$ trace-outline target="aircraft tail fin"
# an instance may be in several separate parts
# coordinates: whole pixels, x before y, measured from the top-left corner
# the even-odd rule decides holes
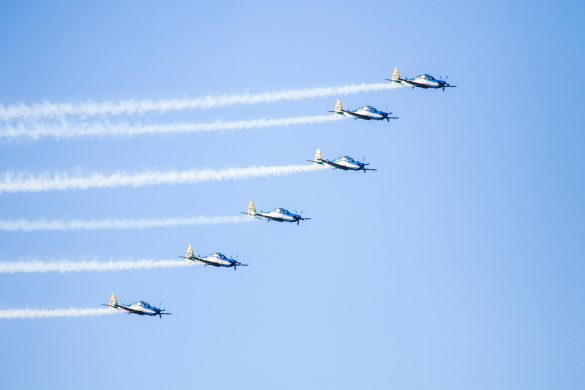
[[[109,306],[113,308],[117,308],[118,306],[118,302],[117,297],[115,293],[112,293],[111,297],[109,301]]]
[[[191,259],[194,255],[193,249],[191,244],[189,244],[186,255],[186,260],[187,260]]]
[[[322,153],[320,149],[317,149],[315,154],[314,161],[319,161],[323,160],[323,158]]]
[[[257,213],[255,206],[255,204],[253,200],[251,200],[248,207],[248,214],[253,216],[254,215]]]
[[[397,81],[401,79],[401,76],[398,68],[396,67],[394,67],[394,70],[392,76],[392,81]]]
[[[343,111],[343,106],[341,100],[338,99],[335,106],[335,112],[337,112],[338,113]]]

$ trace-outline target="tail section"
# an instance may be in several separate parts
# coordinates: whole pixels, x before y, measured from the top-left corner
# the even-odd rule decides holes
[[[341,100],[338,99],[335,106],[335,111],[336,113],[340,113],[343,112],[343,106]]]
[[[401,78],[401,76],[398,68],[396,67],[395,66],[392,76],[392,81],[399,81]]]
[[[322,153],[320,149],[317,149],[315,155],[314,160],[315,164],[320,164],[320,160],[321,162],[323,159]]]
[[[253,200],[251,200],[248,207],[248,214],[253,216],[256,215],[257,212]]]
[[[113,292],[109,301],[109,306],[113,308],[117,308],[118,307],[118,303],[116,294],[114,293]]]
[[[186,259],[188,260],[193,258],[194,256],[194,254],[193,249],[191,244],[189,244],[186,255]]]

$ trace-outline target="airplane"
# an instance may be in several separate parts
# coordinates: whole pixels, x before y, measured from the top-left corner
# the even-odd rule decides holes
[[[387,113],[379,110],[371,106],[364,106],[353,111],[347,110],[344,109],[341,100],[337,100],[334,111],[328,111],[342,116],[355,119],[374,120],[387,120],[388,122],[392,119],[398,119],[398,117],[390,117],[391,112]]]
[[[371,164],[362,162],[356,161],[352,158],[348,156],[344,156],[337,158],[334,160],[329,160],[323,159],[322,154],[320,149],[317,149],[314,160],[308,160],[308,161],[318,165],[326,165],[336,169],[356,171],[363,171],[364,173],[367,171],[377,171],[377,169],[367,168],[365,167]]]
[[[411,79],[405,78],[401,78],[399,70],[395,67],[391,79],[385,79],[385,80],[404,85],[410,86],[413,88],[417,87],[427,89],[437,89],[441,88],[444,92],[445,88],[452,87],[456,87],[455,85],[451,85],[446,82],[448,76],[443,80],[442,78],[438,80],[432,76],[428,74],[423,74]]]
[[[173,313],[164,313],[165,309],[160,309],[151,305],[144,301],[136,302],[130,305],[125,305],[121,303],[118,303],[116,294],[113,293],[108,304],[102,304],[103,306],[107,306],[111,308],[125,311],[129,314],[146,315],[150,316],[154,316],[158,315],[161,319],[163,315],[170,315]]]
[[[190,261],[203,263],[205,266],[210,265],[216,267],[233,267],[235,271],[238,266],[249,266],[246,264],[244,264],[234,259],[226,257],[226,256],[218,252],[211,254],[207,256],[200,256],[194,254],[193,249],[189,244],[186,256],[178,256],[181,258],[185,258],[188,262]]]
[[[254,202],[250,201],[247,212],[241,212],[241,214],[244,214],[261,219],[266,219],[268,223],[269,221],[284,222],[296,222],[298,226],[301,221],[309,220],[312,218],[304,218],[299,214],[292,213],[284,208],[277,208],[268,212],[258,211],[256,210]]]

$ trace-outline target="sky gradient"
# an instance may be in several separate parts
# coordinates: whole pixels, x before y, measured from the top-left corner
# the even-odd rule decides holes
[[[268,223],[72,232],[0,232],[0,260],[171,259],[183,254],[190,243],[199,254],[221,251],[251,265],[236,271],[203,267],[130,271],[0,275],[0,309],[98,307],[115,291],[124,303],[143,299],[174,313],[165,319],[125,316],[0,321],[0,388],[102,389],[106,388],[297,389],[576,389],[585,387],[585,283],[585,198],[582,70],[585,64],[581,2],[390,2],[206,2],[27,2],[0,2],[0,104],[176,98],[383,82],[397,65],[404,77],[427,72],[459,86],[445,91],[403,89],[341,96],[348,109],[368,104],[401,117],[390,123],[351,121],[216,133],[0,142],[0,172],[128,172],[304,164],[320,147],[326,159],[348,154],[379,169],[368,174],[333,171],[223,182],[57,192],[0,194],[0,219],[116,219],[238,215],[252,198],[259,209],[286,207],[313,219],[300,225]],[[322,115],[334,108],[335,98],[318,99],[115,118],[111,122],[154,124]]]

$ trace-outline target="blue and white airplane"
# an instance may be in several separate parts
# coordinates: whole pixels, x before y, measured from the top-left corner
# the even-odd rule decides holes
[[[205,266],[210,265],[216,267],[233,267],[235,271],[238,266],[249,266],[246,264],[244,264],[234,259],[227,257],[221,253],[218,252],[205,256],[194,255],[193,248],[189,244],[186,256],[178,256],[184,258],[188,261],[198,262],[204,264]]]
[[[401,78],[399,70],[395,66],[393,74],[391,79],[384,79],[389,81],[403,85],[410,86],[413,88],[417,87],[427,89],[438,89],[442,88],[443,92],[447,87],[456,87],[455,85],[451,85],[446,82],[448,76],[443,80],[442,78],[438,80],[432,76],[428,74],[423,74],[411,79],[405,78]]]
[[[304,218],[299,214],[293,213],[283,208],[277,208],[268,212],[260,211],[259,212],[256,210],[254,202],[250,201],[247,212],[241,212],[244,214],[261,219],[265,219],[268,222],[272,221],[281,222],[288,222],[292,223],[296,222],[299,226],[300,221],[310,220],[312,218]]]
[[[108,304],[101,304],[107,306],[113,309],[122,310],[128,312],[128,314],[132,314],[152,316],[158,316],[162,319],[162,315],[171,315],[171,313],[164,313],[165,309],[160,309],[151,305],[144,301],[135,302],[130,305],[125,305],[121,303],[118,303],[116,294],[113,293]]]
[[[375,108],[371,106],[364,106],[353,111],[347,110],[344,109],[341,100],[337,100],[334,111],[328,111],[348,118],[370,120],[387,120],[388,122],[392,119],[398,119],[398,117],[390,117],[391,112],[387,113],[387,112],[380,111]]]
[[[364,173],[367,171],[377,171],[377,169],[367,168],[365,167],[371,164],[368,163],[356,161],[352,158],[348,156],[344,156],[337,158],[334,160],[324,160],[320,149],[317,149],[314,160],[307,160],[318,165],[326,165],[336,169],[356,171],[363,171]]]

